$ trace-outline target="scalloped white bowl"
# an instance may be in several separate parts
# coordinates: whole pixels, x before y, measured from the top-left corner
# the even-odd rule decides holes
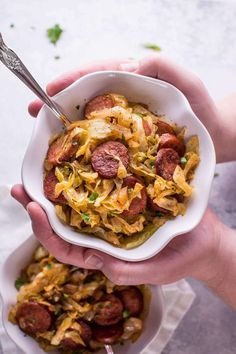
[[[31,198],[40,204],[46,212],[52,227],[59,236],[70,243],[89,248],[97,249],[121,259],[131,261],[140,261],[150,258],[162,250],[174,237],[192,230],[200,221],[207,206],[210,190],[215,168],[215,153],[213,144],[209,134],[203,125],[193,113],[184,95],[172,85],[159,80],[131,73],[107,71],[109,72],[97,72],[83,77],[62,92],[55,96],[55,100],[72,121],[82,118],[82,113],[85,103],[93,97],[102,93],[113,92],[119,93],[127,97],[131,101],[147,104],[150,110],[159,114],[165,114],[169,120],[180,126],[187,126],[186,138],[194,134],[198,135],[200,142],[200,154],[201,160],[192,183],[194,190],[189,202],[186,214],[169,221],[159,229],[143,244],[133,249],[127,250],[115,247],[104,240],[77,232],[70,227],[60,222],[55,213],[54,206],[43,194],[43,162],[47,153],[49,137],[62,129],[62,124],[57,120],[46,106],[42,108],[36,121],[31,140],[25,155],[22,168],[22,179],[25,189]],[[80,104],[80,110],[75,109]]]
[[[0,292],[2,299],[3,306],[2,317],[4,328],[11,339],[15,342],[17,346],[27,354],[45,354],[45,351],[42,350],[34,339],[29,336],[25,336],[18,326],[8,321],[8,314],[11,306],[16,303],[17,291],[14,286],[15,281],[19,276],[20,272],[31,260],[33,252],[39,243],[32,234],[24,243],[23,243],[10,254],[2,266],[0,272]],[[144,323],[144,328],[140,336],[135,343],[127,342],[122,346],[118,345],[114,346],[115,354],[136,354],[140,353],[150,344],[157,334],[160,328],[162,322],[164,310],[164,302],[161,287],[157,286],[150,286],[151,293],[152,293],[148,315]],[[105,354],[105,350],[100,350],[97,354]],[[55,354],[59,354],[57,350],[49,353]]]

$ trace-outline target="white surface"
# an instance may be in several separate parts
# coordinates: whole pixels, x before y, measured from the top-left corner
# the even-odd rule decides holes
[[[16,301],[17,291],[14,286],[15,279],[19,278],[19,270],[24,268],[31,260],[33,253],[39,242],[32,236],[11,253],[4,263],[0,272],[0,291],[3,302],[3,324],[9,336],[19,347],[22,350],[27,354],[43,354],[46,352],[40,349],[36,341],[29,336],[25,336],[18,326],[14,325],[8,321],[8,315],[10,308]],[[142,333],[138,339],[138,340],[133,343],[129,341],[125,342],[123,347],[119,345],[113,346],[116,354],[126,353],[127,354],[137,354],[143,351],[156,336],[160,328],[164,312],[163,303],[163,295],[160,287],[156,286],[150,286],[151,293],[152,293],[148,315],[145,321]],[[105,354],[104,350],[98,352],[98,354]]]
[[[178,0],[73,0],[67,2],[60,0],[43,1],[39,0],[22,0],[16,1],[0,0],[0,29],[7,44],[15,50],[43,86],[59,74],[83,63],[101,58],[120,57],[139,57],[154,53],[142,47],[142,43],[153,42],[161,46],[163,53],[198,73],[216,98],[220,98],[225,94],[235,89],[236,67],[235,59],[236,55],[235,35],[236,31],[236,1]],[[20,182],[21,163],[32,131],[33,119],[28,118],[27,105],[34,97],[0,62],[0,96],[1,118],[0,143],[0,183],[4,184]],[[59,22],[64,31],[56,46],[52,45],[46,37],[46,29],[54,25]],[[61,55],[59,60],[54,59],[54,55]],[[15,28],[10,28],[10,24],[14,24]]]
[[[174,237],[192,230],[200,221],[207,206],[212,181],[215,169],[215,155],[212,141],[206,129],[194,114],[182,93],[173,86],[162,81],[134,74],[121,72],[99,72],[85,76],[57,95],[54,100],[60,103],[65,113],[72,119],[78,119],[78,114],[75,107],[79,104],[83,112],[84,103],[92,97],[108,92],[114,92],[124,95],[130,102],[141,102],[147,105],[152,112],[159,114],[165,114],[171,122],[175,123],[180,127],[186,126],[186,139],[193,135],[197,135],[199,139],[201,159],[193,180],[194,191],[189,201],[187,210],[184,216],[179,216],[167,222],[161,227],[146,241],[138,247],[128,250],[116,247],[103,240],[78,232],[61,222],[56,214],[54,205],[45,196],[43,190],[43,167],[50,137],[61,131],[62,125],[54,116],[47,107],[43,107],[39,114],[31,141],[27,150],[22,169],[22,175],[24,187],[28,195],[42,206],[47,214],[51,225],[55,232],[65,240],[71,243],[85,247],[97,249],[121,259],[131,261],[139,261],[147,259],[153,256],[163,249],[166,244]]]

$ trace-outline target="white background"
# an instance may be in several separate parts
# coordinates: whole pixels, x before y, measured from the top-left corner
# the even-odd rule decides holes
[[[216,99],[234,90],[236,67],[235,61],[236,55],[235,35],[236,31],[236,3],[231,1],[171,0],[62,0],[39,1],[35,0],[0,0],[0,29],[7,45],[14,49],[42,86],[63,72],[79,66],[80,64],[98,59],[119,57],[130,58],[137,58],[153,53],[142,45],[148,42],[155,43],[161,47],[164,54],[198,73]],[[1,121],[0,136],[0,184],[10,184],[20,181],[20,169],[25,150],[31,134],[33,123],[27,111],[27,105],[34,97],[32,93],[0,63],[0,117]],[[54,25],[56,22],[65,30],[56,46],[51,44],[46,35],[46,29]],[[56,55],[60,56],[59,60],[54,59]],[[14,23],[13,29],[9,26]]]

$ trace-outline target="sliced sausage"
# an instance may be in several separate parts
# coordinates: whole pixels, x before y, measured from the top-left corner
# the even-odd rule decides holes
[[[176,151],[180,155],[178,156],[183,156],[185,152],[185,147],[184,143],[180,140],[174,135],[173,134],[165,133],[166,134],[162,134],[160,138],[160,145],[159,143],[160,148],[170,148]]]
[[[143,119],[142,121],[144,132],[145,130],[145,135],[148,136],[152,134],[152,130],[149,124],[146,120]]]
[[[47,156],[46,158],[48,162],[55,166],[65,161],[70,161],[70,160],[76,152],[78,148],[79,136],[77,135],[71,139],[69,137],[71,132],[67,132],[58,137],[49,147],[47,152]]]
[[[117,292],[117,296],[119,297],[123,304],[125,310],[127,310],[129,315],[132,316],[137,316],[142,312],[143,308],[143,295],[141,291],[136,287],[135,286],[131,286],[121,291]]]
[[[179,164],[180,160],[179,156],[177,152],[171,148],[162,148],[157,152],[155,164],[156,169],[156,173],[164,179],[168,181],[172,179],[174,171],[177,165]]]
[[[84,321],[81,320],[77,322],[80,324],[81,328],[81,333],[79,333],[82,339],[87,346],[89,342],[92,337],[92,331],[89,325],[84,322]],[[80,349],[85,347],[80,343],[76,343],[73,339],[68,336],[69,337],[65,337],[60,343],[60,344],[64,349],[71,350],[75,350]]]
[[[132,217],[137,216],[137,215],[145,210],[147,201],[147,194],[145,186],[144,186],[140,192],[141,194],[141,198],[137,197],[135,197],[132,201],[128,210],[124,210],[121,214],[122,217]],[[143,185],[145,184],[140,180],[134,176],[129,176],[124,179],[122,187],[134,188],[136,183],[139,183]]]
[[[123,323],[121,322],[114,325],[108,326],[101,326],[97,325],[93,326],[92,331],[93,339],[101,343],[108,344],[112,344],[118,341],[121,336],[122,336],[123,332]]]
[[[160,212],[166,214],[170,213],[169,212],[168,210],[163,208],[159,206],[148,196],[147,199],[147,207],[152,210],[156,212]]]
[[[85,117],[88,118],[91,113],[95,111],[99,111],[106,108],[111,108],[114,106],[114,102],[111,96],[107,94],[108,95],[100,95],[95,97],[88,102],[85,107]]]
[[[102,297],[100,301],[94,304],[93,308],[94,314],[95,312],[94,321],[98,324],[103,326],[107,326],[118,323],[122,318],[123,311],[123,307],[122,303],[119,298],[112,294],[107,294]]]
[[[167,123],[162,121],[158,121],[156,124],[158,128],[157,133],[160,136],[166,133],[172,134],[173,135],[175,134],[174,129]]]
[[[119,164],[119,158],[127,169],[129,162],[129,157],[128,150],[125,145],[120,142],[116,141],[109,141],[100,145],[94,150],[92,154],[91,161],[93,168],[102,178],[108,178],[106,179],[115,178],[117,175]]]
[[[53,169],[46,173],[46,174],[44,178],[43,185],[44,193],[47,199],[48,199],[55,203],[60,203],[62,204],[66,203],[66,200],[62,194],[61,194],[57,197],[56,198],[55,191],[55,187],[58,182],[58,180],[56,176],[55,175],[55,170]]]
[[[50,327],[52,323],[52,316],[48,309],[42,305],[38,303],[34,302],[25,302],[20,305],[17,310],[16,315],[16,319],[21,329],[25,332],[29,334],[35,334],[38,332],[43,332],[47,331]]]

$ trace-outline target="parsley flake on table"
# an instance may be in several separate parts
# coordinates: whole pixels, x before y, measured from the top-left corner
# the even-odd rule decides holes
[[[63,31],[58,24],[55,24],[55,26],[51,28],[47,29],[47,35],[51,43],[56,44],[60,37]]]
[[[151,43],[148,43],[144,44],[144,46],[145,48],[150,49],[156,51],[161,51],[161,49],[158,45]]]

